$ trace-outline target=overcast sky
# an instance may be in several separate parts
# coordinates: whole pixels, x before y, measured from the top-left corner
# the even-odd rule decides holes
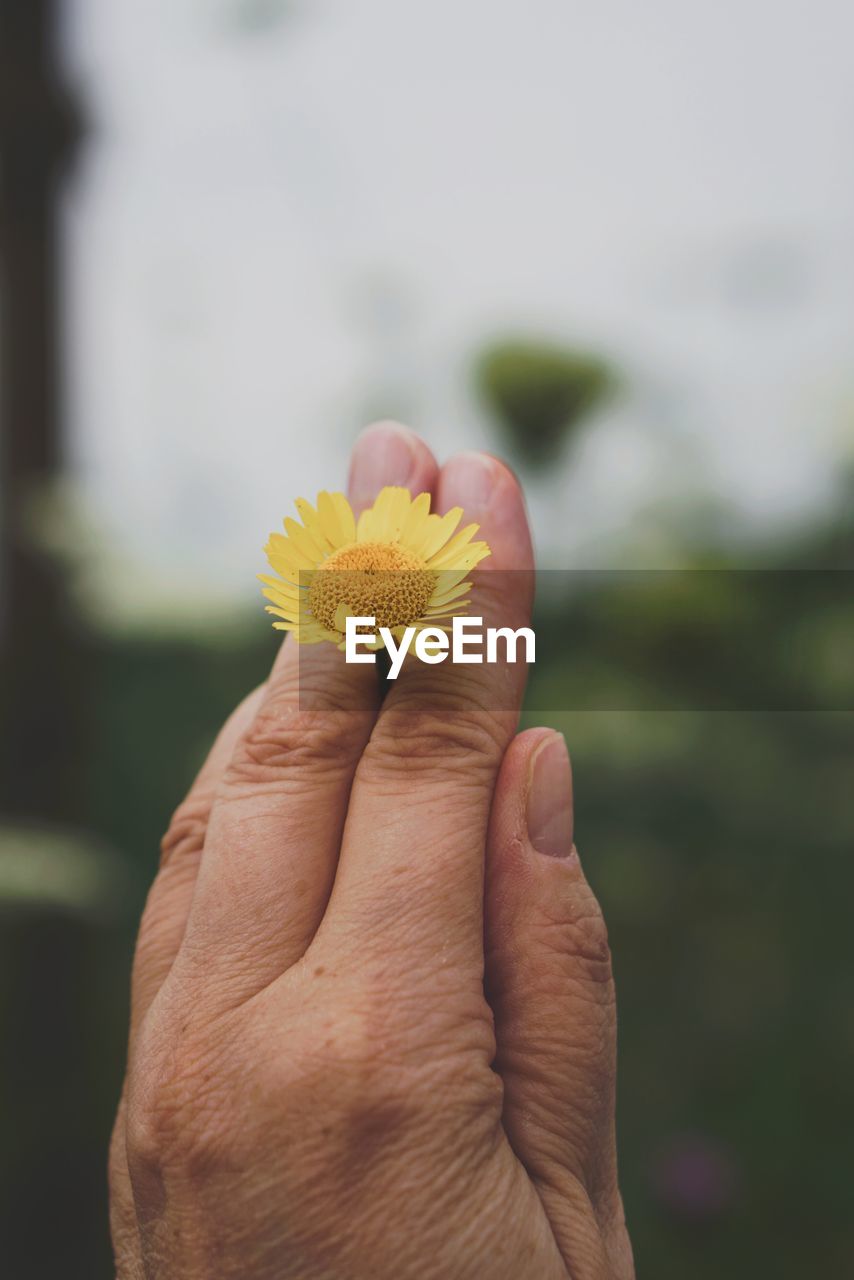
[[[833,466],[850,446],[854,323],[853,8],[843,0],[740,0],[739,5],[677,0],[519,0],[292,0],[74,0],[67,35],[70,67],[88,105],[93,130],[68,200],[68,376],[73,463],[98,520],[165,580],[181,573],[250,593],[261,541],[298,494],[341,483],[347,443],[363,419],[383,413],[406,414],[440,451],[490,442],[489,430],[467,388],[466,361],[484,338],[508,328],[550,334],[604,350],[624,367],[629,390],[581,444],[573,473],[557,480],[570,497],[558,527],[553,496],[534,495],[538,531],[554,562],[596,557],[600,537],[627,527],[657,497],[708,489],[755,522],[790,520],[825,499]]]

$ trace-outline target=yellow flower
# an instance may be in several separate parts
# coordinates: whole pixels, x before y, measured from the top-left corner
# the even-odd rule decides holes
[[[284,522],[285,534],[272,534],[264,551],[277,577],[258,575],[265,586],[264,595],[271,603],[266,610],[278,618],[273,627],[292,632],[300,643],[335,642],[342,650],[347,616],[375,617],[377,630],[384,626],[399,640],[406,627],[450,629],[446,620],[465,607],[465,598],[472,586],[466,575],[491,552],[484,541],[472,541],[480,526],[471,523],[456,533],[463,511],[458,506],[443,516],[430,512],[430,495],[424,492],[414,499],[406,488],[386,487],[357,521],[347,500],[341,493],[320,492],[316,508],[303,499],[295,501],[302,523],[288,517]],[[373,647],[383,647],[379,637]]]

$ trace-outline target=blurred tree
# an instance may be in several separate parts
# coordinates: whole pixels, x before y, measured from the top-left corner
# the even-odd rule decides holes
[[[59,402],[59,365],[56,293],[58,269],[57,200],[63,173],[82,125],[73,101],[64,89],[56,52],[57,0],[0,0],[0,266],[2,270],[0,370],[0,651],[1,660],[0,703],[4,731],[0,753],[0,802],[5,809],[66,818],[74,808],[68,766],[78,749],[82,714],[73,634],[65,610],[62,578],[35,546],[29,517],[31,501],[59,471],[62,453]]]
[[[549,343],[526,339],[510,339],[488,346],[477,359],[475,370],[476,383],[482,397],[504,431],[510,446],[521,460],[533,467],[545,467],[557,457],[564,442],[581,422],[616,386],[616,375],[608,363],[599,356]]]

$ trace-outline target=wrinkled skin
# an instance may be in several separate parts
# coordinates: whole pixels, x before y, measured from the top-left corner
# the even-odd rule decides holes
[[[543,728],[516,735],[516,711],[522,692],[523,668],[407,666],[381,707],[375,668],[345,666],[330,645],[300,650],[287,640],[268,681],[234,712],[164,840],[162,861],[142,919],[134,967],[128,1070],[110,1152],[112,1230],[119,1280],[439,1280],[629,1280],[634,1274],[618,1189],[614,1133],[615,1003],[605,925],[572,845],[570,776],[562,738]],[[486,455],[460,455],[439,469],[423,442],[402,428],[382,423],[359,438],[351,470],[350,497],[360,509],[388,482],[432,492],[439,510],[461,504],[494,551],[486,567],[526,569],[533,563],[523,503],[512,473]],[[529,575],[519,574],[515,599],[486,596],[486,621],[521,626],[530,612]]]

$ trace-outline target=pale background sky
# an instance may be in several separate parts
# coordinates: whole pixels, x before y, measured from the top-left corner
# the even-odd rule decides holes
[[[115,537],[130,570],[155,575],[166,590],[184,580],[249,598],[263,540],[298,495],[341,484],[349,439],[372,415],[405,415],[440,452],[494,442],[469,387],[466,362],[487,336],[510,329],[546,334],[603,350],[626,370],[628,391],[582,439],[574,465],[531,496],[539,541],[551,564],[607,562],[618,536],[642,529],[650,503],[709,494],[735,507],[733,521],[766,529],[791,524],[828,500],[834,468],[852,452],[854,301],[854,8],[844,0],[643,1],[354,0],[74,0],[67,23],[70,71],[87,100],[93,129],[68,198],[67,372],[73,468],[98,528]],[[640,558],[656,554],[638,532]]]

